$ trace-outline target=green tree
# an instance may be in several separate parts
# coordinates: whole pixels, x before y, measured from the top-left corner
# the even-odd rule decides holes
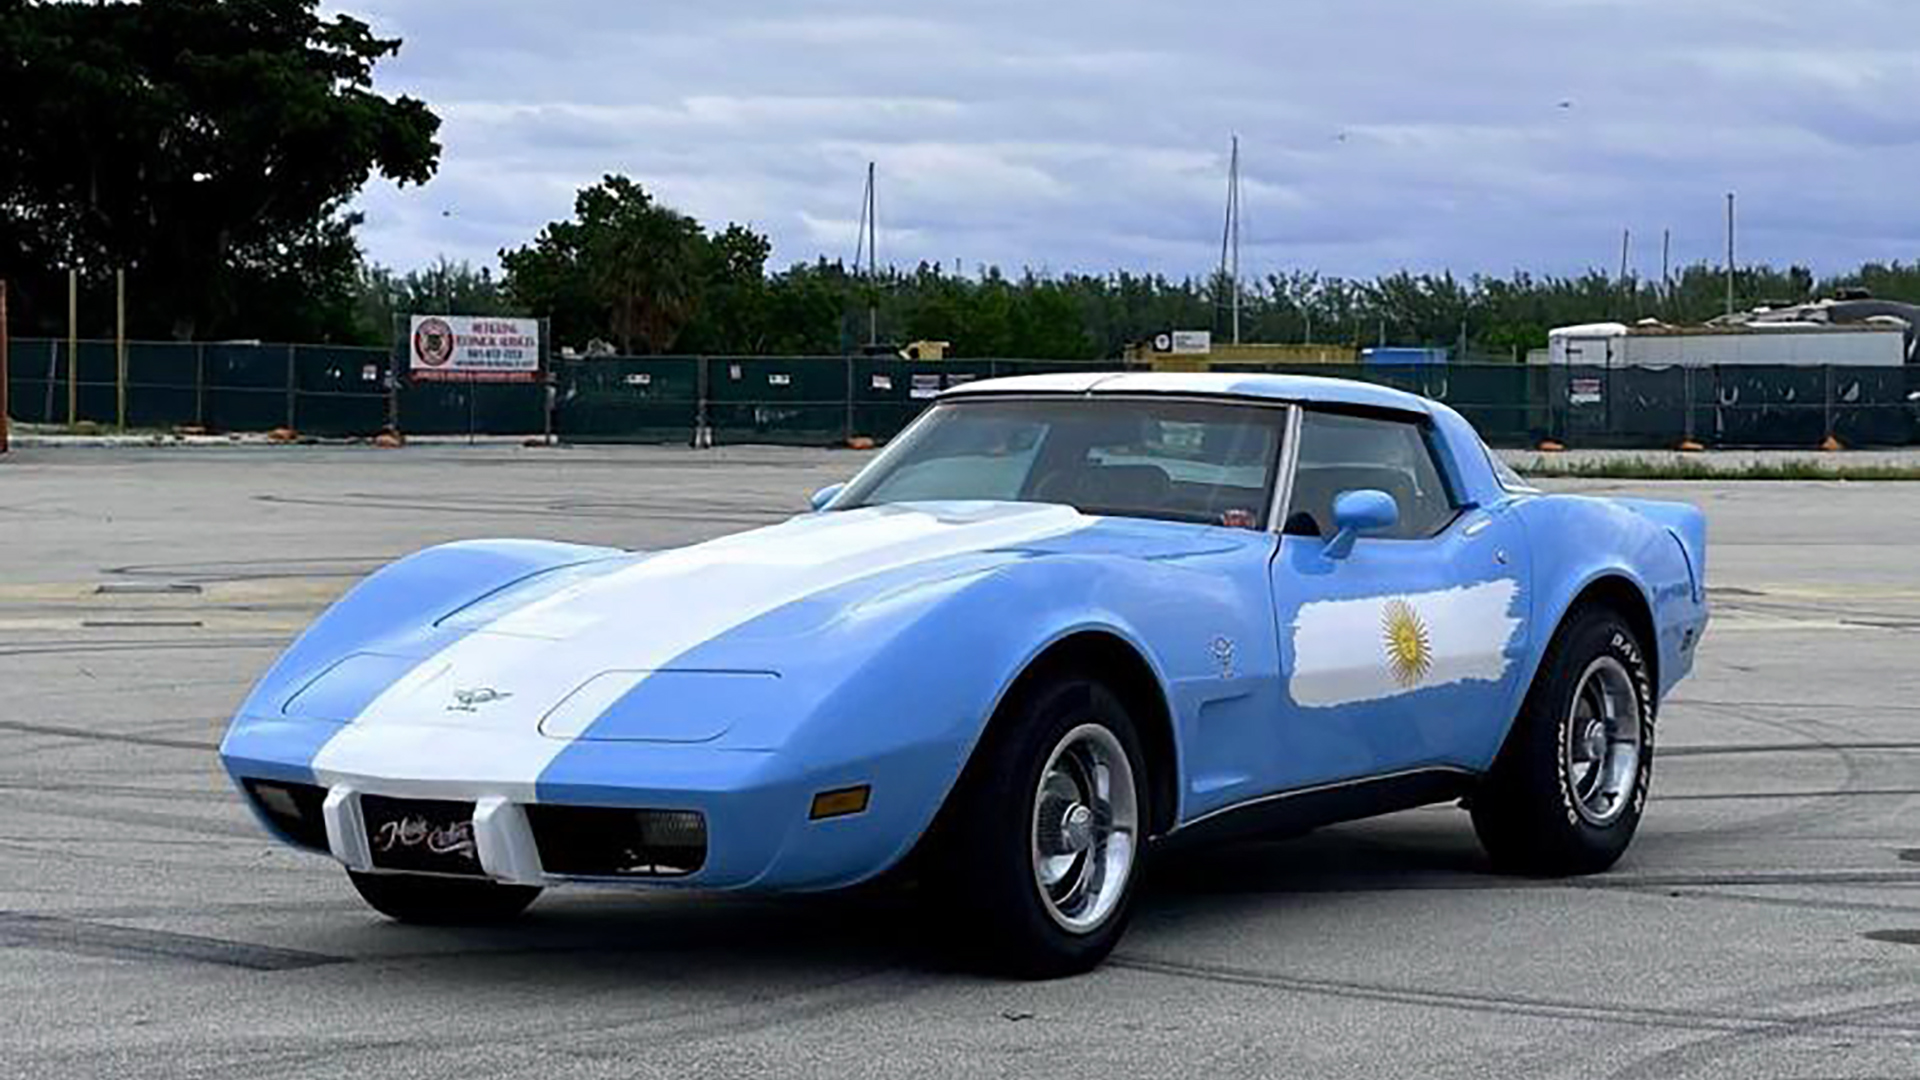
[[[840,355],[855,341],[851,333],[851,312],[859,287],[842,263],[821,259],[811,264],[798,264],[768,280],[765,319],[769,329],[764,350],[772,355]]]
[[[369,344],[386,344],[391,338],[396,317],[414,314],[451,313],[470,315],[514,315],[522,313],[510,300],[490,267],[475,267],[463,260],[455,262],[442,257],[426,268],[399,273],[381,265],[365,264],[359,267],[354,287],[354,310],[351,317],[359,340]]]
[[[883,266],[876,276],[825,258],[769,274],[767,238],[736,224],[710,235],[697,222],[655,201],[630,180],[613,176],[581,193],[574,220],[550,224],[531,246],[503,254],[513,301],[524,310],[553,315],[559,340],[577,344],[591,337],[619,338],[627,348],[723,354],[831,355],[851,352],[866,344],[868,303],[876,304],[881,342],[949,340],[954,357],[1115,359],[1127,346],[1169,329],[1227,329],[1227,284],[1216,275],[1178,279],[1123,270],[1104,275],[1007,274],[991,266],[964,277],[927,262],[909,270]],[[1449,272],[1394,271],[1366,281],[1292,269],[1241,282],[1242,338],[1251,342],[1450,347],[1467,360],[1512,362],[1545,345],[1550,328],[1570,324],[1657,318],[1682,324],[1720,315],[1725,303],[1725,269],[1699,263],[1679,270],[1669,285],[1594,271],[1565,276],[1458,277]],[[1735,274],[1736,303],[1743,306],[1830,294],[1842,285],[1865,286],[1884,298],[1920,301],[1920,265],[1895,262],[1820,281],[1805,267],[1742,266]]]
[[[663,353],[683,344],[714,351],[745,351],[766,340],[768,327],[763,318],[767,240],[743,226],[731,225],[710,238],[697,220],[657,200],[629,177],[611,175],[577,193],[573,219],[549,223],[529,246],[501,252],[507,295],[523,309],[552,318],[556,340],[580,346],[596,338],[613,340],[624,353]]]
[[[753,354],[763,352],[776,329],[768,321],[766,262],[772,250],[767,238],[742,225],[731,224],[702,244],[698,272],[699,301],[694,316],[680,341],[681,348],[696,352]]]
[[[23,282],[33,310],[25,314],[44,328],[59,305],[61,271],[70,266],[96,278],[118,268],[129,273],[133,328],[139,334],[331,337],[348,333],[356,256],[346,203],[375,174],[404,184],[426,182],[438,164],[437,118],[416,98],[384,98],[371,88],[374,64],[400,47],[348,15],[320,16],[317,0],[154,0],[89,4],[0,0],[0,274]]]

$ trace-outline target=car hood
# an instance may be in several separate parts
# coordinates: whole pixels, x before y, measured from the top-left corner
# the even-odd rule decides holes
[[[730,670],[692,669],[681,661],[692,651],[777,610],[872,579],[893,583],[962,559],[971,571],[1093,535],[1104,520],[1057,505],[978,502],[909,504],[805,515],[780,524],[660,553],[600,560],[533,575],[439,618],[431,655],[389,655],[376,644],[342,659],[292,696],[284,709],[288,714],[344,722],[541,730],[555,737],[575,737],[601,713],[654,674],[676,671],[695,678],[749,675],[778,678],[777,662],[736,665]],[[717,734],[718,720],[661,733],[672,741],[699,741]],[[759,684],[733,679],[717,690],[753,693]]]
[[[568,643],[628,663],[663,667],[693,646],[780,607],[868,578],[977,553],[1015,553],[1088,529],[1100,522],[1064,506],[978,502],[905,504],[802,516],[781,524],[603,566],[576,569],[565,586],[549,590],[532,581],[456,612],[441,621],[479,634]]]

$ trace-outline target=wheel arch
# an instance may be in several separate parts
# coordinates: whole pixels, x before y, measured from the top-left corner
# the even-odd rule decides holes
[[[1036,651],[1004,686],[995,701],[986,726],[972,748],[955,788],[967,781],[984,748],[1010,716],[1008,707],[1035,681],[1063,671],[1080,672],[1108,684],[1128,706],[1138,727],[1146,768],[1152,812],[1148,834],[1158,836],[1171,831],[1179,815],[1179,751],[1172,711],[1163,679],[1137,644],[1109,626],[1083,626],[1063,633]]]
[[[1637,651],[1651,680],[1660,662],[1653,638],[1653,608],[1643,582],[1627,569],[1606,565],[1568,586],[1536,658],[1505,739],[1472,794],[1468,805],[1479,841],[1498,871],[1536,877],[1556,877],[1599,872],[1615,864],[1637,828],[1650,772],[1652,727],[1644,728],[1645,747],[1623,812],[1603,824],[1581,819],[1566,767],[1571,723],[1565,699],[1534,697],[1547,683],[1578,693],[1588,654],[1570,655],[1561,646],[1584,613],[1611,613],[1638,637],[1648,637]],[[1650,726],[1656,701],[1650,695],[1642,719]],[[1553,657],[1565,679],[1556,683],[1556,671],[1545,666]]]
[[[1620,614],[1640,641],[1641,651],[1648,666],[1652,686],[1660,687],[1660,648],[1651,603],[1642,585],[1622,570],[1611,569],[1598,572],[1582,583],[1559,609],[1554,619],[1552,632],[1542,642],[1542,657],[1547,647],[1559,634],[1570,616],[1584,606],[1596,604],[1604,606]],[[1540,676],[1537,663],[1528,687]],[[1656,703],[1648,702],[1650,708]]]

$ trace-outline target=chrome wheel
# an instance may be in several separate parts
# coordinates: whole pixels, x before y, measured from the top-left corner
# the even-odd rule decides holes
[[[1107,920],[1122,899],[1136,859],[1139,816],[1137,793],[1132,765],[1116,736],[1105,726],[1087,723],[1069,730],[1054,747],[1041,773],[1035,796],[1031,835],[1033,877],[1044,907],[1055,922],[1072,933],[1090,933]]]
[[[1641,705],[1633,677],[1620,661],[1604,654],[1590,664],[1577,683],[1567,723],[1563,758],[1564,778],[1572,803],[1581,818],[1593,825],[1606,826],[1620,816],[1633,796],[1643,751]]]

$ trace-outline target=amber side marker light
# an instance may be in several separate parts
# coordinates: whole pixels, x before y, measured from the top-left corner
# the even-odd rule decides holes
[[[860,813],[867,809],[870,793],[870,784],[819,792],[812,800],[810,816],[812,821]]]

